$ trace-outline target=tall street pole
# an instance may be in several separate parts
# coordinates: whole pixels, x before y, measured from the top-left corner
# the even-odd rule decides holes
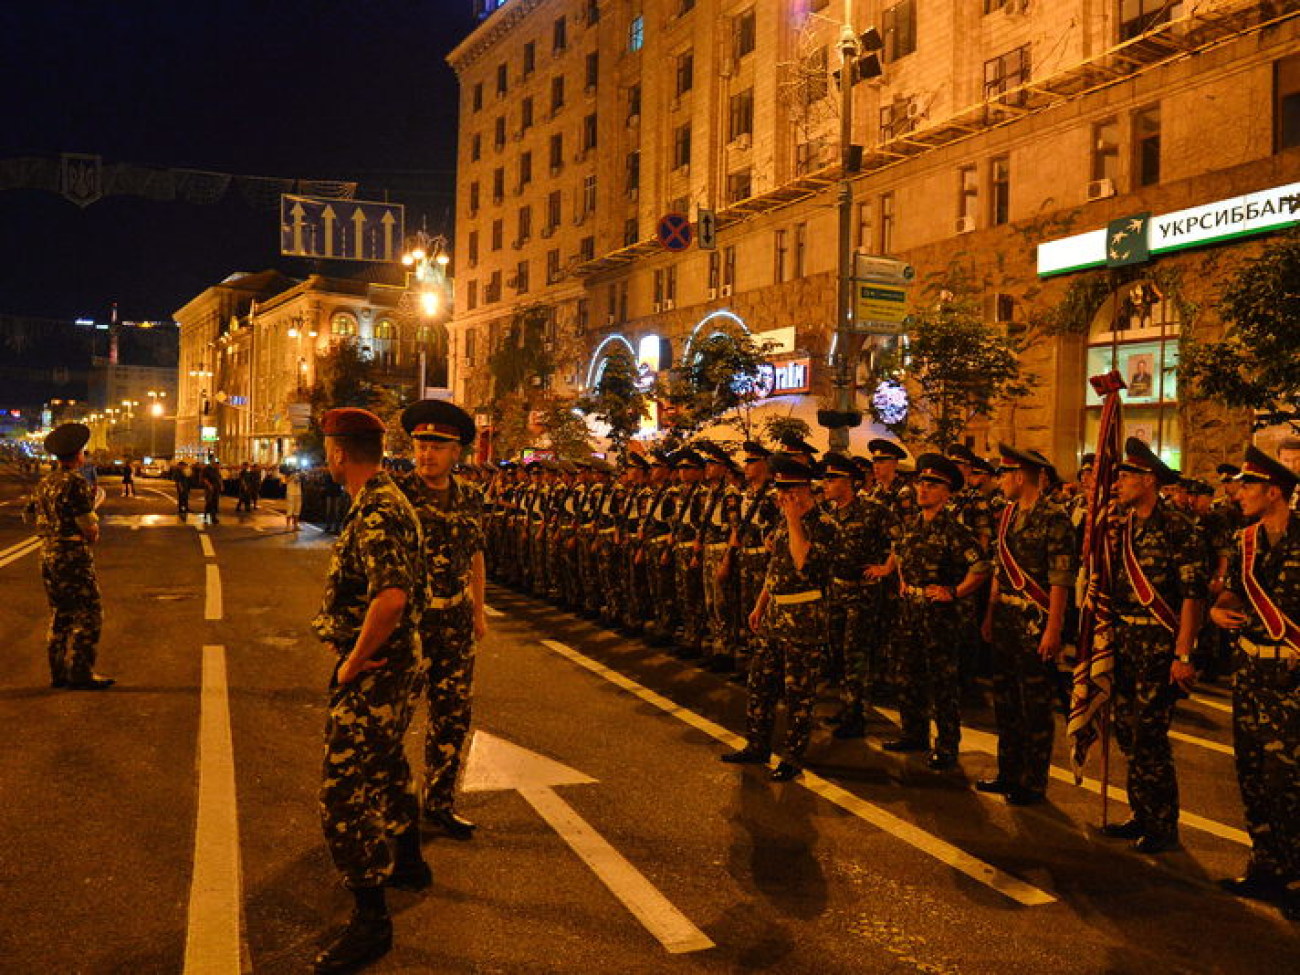
[[[841,175],[838,193],[838,281],[833,366],[834,402],[835,410],[841,414],[849,413],[854,409],[852,352],[855,344],[852,316],[853,239],[853,193],[850,168],[853,151],[853,87],[859,45],[852,18],[852,0],[844,0],[844,17],[839,43],[842,58],[840,74],[840,127],[839,140]],[[849,446],[849,429],[842,414],[837,424],[830,429],[829,443],[832,450],[847,451]]]

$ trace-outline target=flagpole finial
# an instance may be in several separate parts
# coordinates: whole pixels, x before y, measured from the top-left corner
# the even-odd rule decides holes
[[[1089,381],[1097,395],[1103,398],[1109,394],[1127,388],[1126,384],[1118,370],[1112,370],[1108,373],[1090,377]]]

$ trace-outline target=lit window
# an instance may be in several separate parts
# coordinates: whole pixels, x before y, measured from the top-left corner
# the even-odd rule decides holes
[[[632,19],[629,28],[628,48],[633,53],[642,49],[644,42],[644,18],[641,14]]]
[[[338,312],[331,319],[331,334],[338,336],[355,336],[357,332],[357,320],[355,316],[346,312]]]

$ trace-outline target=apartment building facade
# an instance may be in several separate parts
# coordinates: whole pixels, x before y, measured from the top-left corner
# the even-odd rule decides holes
[[[972,427],[967,438],[980,451],[1005,438],[1047,452],[1065,466],[1091,445],[1097,413],[1086,376],[1113,365],[1132,378],[1126,422],[1177,466],[1203,472],[1238,448],[1250,424],[1177,399],[1176,355],[1187,334],[1215,335],[1214,299],[1230,267],[1300,217],[1288,204],[1300,179],[1300,3],[1272,0],[854,0],[852,27],[878,48],[879,70],[854,86],[852,206],[855,251],[904,262],[917,273],[906,300],[927,301],[925,287],[960,267],[978,286],[987,318],[1024,340],[1023,366],[1039,380],[1031,398]],[[457,306],[450,326],[452,394],[473,408],[492,401],[486,359],[523,306],[546,308],[557,348],[565,350],[562,386],[575,392],[593,380],[609,342],[625,342],[653,370],[681,361],[693,336],[721,328],[777,338],[785,383],[774,388],[773,407],[811,418],[828,387],[838,274],[837,199],[841,179],[837,76],[843,3],[820,0],[508,0],[483,6],[480,25],[449,57],[462,85],[456,247]],[[670,251],[655,236],[661,217],[713,213],[717,248]],[[1095,297],[1095,319],[1064,335],[1037,327],[1083,281]],[[1107,260],[1106,233],[1141,218],[1141,254]],[[866,384],[857,393],[861,407],[875,391]]]

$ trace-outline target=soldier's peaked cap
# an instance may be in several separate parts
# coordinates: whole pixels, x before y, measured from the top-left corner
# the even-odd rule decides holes
[[[1241,481],[1263,482],[1274,484],[1286,490],[1293,490],[1300,479],[1284,464],[1268,455],[1254,445],[1249,445],[1246,449],[1241,472],[1236,478]]]
[[[1241,468],[1235,464],[1227,463],[1223,463],[1216,466],[1216,472],[1219,476],[1220,481],[1225,483],[1236,478],[1241,472]]]
[[[947,447],[944,452],[947,457],[956,461],[973,465],[978,459],[974,452],[967,445],[960,443],[953,443]]]
[[[1088,452],[1083,454],[1080,460],[1079,471],[1081,473],[1094,468],[1096,463],[1096,456],[1095,452]]]
[[[64,423],[55,428],[44,440],[44,447],[47,453],[59,458],[73,457],[86,446],[91,436],[91,431],[87,426],[80,423]]]
[[[996,473],[997,468],[992,462],[985,458],[977,456],[971,463],[972,473],[976,473],[992,475]]]
[[[643,454],[636,452],[629,452],[626,458],[626,465],[630,468],[635,467],[639,469],[648,470],[651,465],[649,460]]]
[[[773,483],[778,488],[784,488],[810,485],[815,475],[813,467],[795,457],[788,454],[777,454],[772,460]]]
[[[704,460],[700,455],[690,448],[684,448],[673,455],[673,467],[678,469],[683,468],[703,468],[704,464]]]
[[[782,452],[786,453],[815,455],[819,453],[819,450],[807,442],[804,438],[792,435],[788,435],[780,439],[780,445]]]
[[[873,462],[884,460],[903,460],[907,455],[907,451],[899,444],[894,441],[883,438],[874,438],[867,443]]]
[[[748,440],[743,443],[743,449],[746,461],[763,460],[772,457],[772,451],[759,442],[752,440]]]
[[[827,452],[822,459],[822,473],[824,477],[846,477],[853,478],[859,476],[859,469],[852,458],[839,452]]]
[[[673,465],[671,455],[662,449],[657,448],[651,451],[649,466],[658,466],[671,468]]]
[[[851,457],[858,469],[858,476],[864,478],[868,477],[873,473],[872,462],[869,457],[858,455],[854,455]]]
[[[402,413],[402,426],[414,440],[450,442],[457,441],[463,445],[473,444],[476,433],[473,419],[465,410],[453,403],[441,400],[425,399],[411,405]]]
[[[1044,469],[1051,464],[1044,458],[1028,451],[1018,449],[1003,442],[999,442],[998,447],[1000,460],[999,469],[1003,471],[1010,471],[1028,469]]]
[[[1118,466],[1117,470],[1134,473],[1155,475],[1159,484],[1164,485],[1177,484],[1180,475],[1167,466],[1155,453],[1147,443],[1136,437],[1128,437],[1124,446],[1124,459]]]
[[[729,454],[720,446],[710,441],[705,440],[694,443],[694,449],[700,454],[705,456],[706,460],[722,464],[728,463],[730,459]]]
[[[322,434],[327,437],[345,437],[381,435],[385,432],[385,425],[379,417],[368,410],[352,407],[344,407],[330,410],[324,414],[321,423]]]
[[[957,492],[964,486],[964,478],[960,470],[953,461],[937,453],[927,453],[920,456],[917,460],[917,479],[934,483],[941,483],[947,485],[951,491]]]

